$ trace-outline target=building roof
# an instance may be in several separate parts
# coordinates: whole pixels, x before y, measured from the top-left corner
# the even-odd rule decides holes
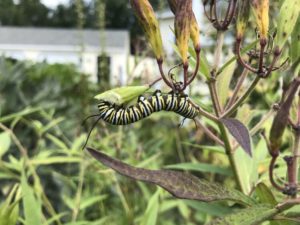
[[[84,43],[84,46],[100,48],[102,45],[100,40],[104,40],[105,43],[105,47],[120,48],[128,48],[129,38],[129,31],[125,30],[106,30],[101,34],[99,30],[85,29],[81,32],[80,30],[76,29],[47,28],[25,27],[18,27],[0,26],[0,44],[11,45],[36,45],[59,46],[78,46]],[[104,38],[101,38],[103,34]]]

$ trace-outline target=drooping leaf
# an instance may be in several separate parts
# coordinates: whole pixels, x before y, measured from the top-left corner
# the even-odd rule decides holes
[[[268,205],[257,205],[250,208],[239,210],[238,212],[231,214],[225,216],[221,218],[218,218],[209,223],[209,225],[256,225],[260,224],[260,223],[270,219],[274,216],[279,213],[278,210]]]
[[[212,183],[207,181],[185,173],[168,170],[150,170],[139,168],[134,167],[112,158],[108,156],[103,153],[91,148],[86,148],[92,156],[99,161],[117,172],[121,174],[137,180],[153,183],[163,188],[169,192],[177,198],[190,199],[208,202],[215,201],[225,200],[229,200],[243,204],[248,205],[254,204],[254,200],[240,192],[236,190],[230,190],[216,183]]]
[[[226,127],[231,134],[241,146],[245,151],[246,153],[252,157],[252,154],[250,137],[248,129],[246,128],[244,124],[239,121],[239,120],[231,118],[223,118],[219,120],[226,126]]]
[[[142,94],[149,89],[149,86],[127,86],[125,87],[115,88],[107,91],[103,93],[97,95],[93,98],[100,100],[105,100],[114,103],[118,105],[124,104],[129,102],[135,98]]]

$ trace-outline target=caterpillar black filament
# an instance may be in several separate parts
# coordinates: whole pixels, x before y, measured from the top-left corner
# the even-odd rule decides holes
[[[115,125],[126,125],[138,121],[151,115],[152,113],[164,110],[167,111],[172,111],[186,118],[194,119],[197,116],[198,112],[197,108],[192,103],[189,99],[187,95],[180,94],[174,93],[167,94],[163,94],[159,91],[155,91],[154,95],[148,97],[140,96],[137,103],[133,105],[126,108],[117,105],[103,100],[98,104],[99,113],[99,117],[108,123]]]

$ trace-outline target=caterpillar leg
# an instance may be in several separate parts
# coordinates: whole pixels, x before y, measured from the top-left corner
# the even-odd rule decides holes
[[[185,117],[179,124],[178,126],[179,128],[182,127],[186,119]]]

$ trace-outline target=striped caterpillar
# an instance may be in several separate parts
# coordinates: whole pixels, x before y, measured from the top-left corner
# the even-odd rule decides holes
[[[172,111],[186,118],[193,119],[198,115],[198,110],[194,104],[190,101],[187,95],[174,93],[163,94],[158,89],[153,95],[148,97],[140,96],[136,104],[128,107],[119,106],[110,102],[103,100],[102,99],[98,105],[99,113],[99,118],[103,119],[106,122],[113,125],[126,125],[138,121],[151,115],[152,113],[164,110],[165,111]]]

